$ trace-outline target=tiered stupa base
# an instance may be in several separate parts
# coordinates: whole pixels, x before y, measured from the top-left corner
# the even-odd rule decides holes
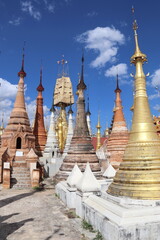
[[[57,179],[60,180],[65,180],[71,172],[76,162],[82,173],[85,170],[87,162],[89,162],[91,169],[95,176],[99,178],[100,177],[102,176],[98,158],[97,157],[95,152],[91,143],[91,139],[88,135],[88,137],[73,137],[71,143],[70,148],[66,157],[65,158],[61,167],[60,170],[56,176]]]

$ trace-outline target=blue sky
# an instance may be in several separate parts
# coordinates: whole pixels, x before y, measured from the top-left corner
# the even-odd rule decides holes
[[[160,35],[158,26],[160,21],[160,2],[157,0],[152,1],[124,0],[114,0],[110,1],[104,0],[18,0],[0,0],[0,80],[1,84],[0,91],[0,119],[3,111],[5,114],[5,123],[13,106],[17,89],[16,86],[19,80],[17,74],[21,66],[23,42],[26,41],[25,48],[25,69],[27,76],[25,79],[26,89],[25,93],[28,112],[32,122],[37,94],[36,89],[39,83],[41,60],[43,64],[43,84],[45,91],[43,91],[45,116],[48,118],[51,105],[53,92],[58,71],[57,61],[62,59],[62,54],[68,62],[69,68],[69,73],[75,94],[78,80],[78,74],[81,70],[81,62],[82,48],[84,48],[85,62],[85,81],[88,87],[86,94],[86,98],[89,94],[92,128],[94,132],[97,121],[97,117],[99,110],[103,133],[107,123],[109,124],[112,119],[115,95],[115,84],[117,65],[122,92],[121,96],[127,125],[131,125],[132,114],[129,110],[133,103],[133,95],[132,78],[129,73],[135,73],[135,67],[130,65],[130,57],[133,55],[135,47],[132,27],[133,17],[131,11],[132,4],[135,9],[135,17],[138,23],[138,34],[140,50],[148,56],[148,63],[144,65],[144,71],[151,74],[147,79],[147,88],[152,114],[159,115],[160,103],[159,105],[160,95],[156,87],[160,88]],[[76,112],[75,104],[72,109]]]

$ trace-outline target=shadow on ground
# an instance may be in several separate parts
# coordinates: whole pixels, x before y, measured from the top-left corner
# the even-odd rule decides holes
[[[32,195],[37,191],[32,191],[32,192],[20,194],[9,198],[7,198],[0,200],[0,208],[5,206],[13,202],[21,199],[22,198],[27,197]]]
[[[13,213],[15,214],[8,215],[1,217],[0,215],[0,240],[5,240],[7,239],[7,235],[8,236],[20,228],[26,223],[34,220],[35,219],[31,218],[18,222],[10,223],[2,223],[2,222],[11,217],[20,213]]]

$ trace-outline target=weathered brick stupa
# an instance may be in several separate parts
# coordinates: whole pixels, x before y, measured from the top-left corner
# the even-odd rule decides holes
[[[9,121],[3,133],[1,138],[0,161],[0,179],[2,182],[3,173],[5,162],[9,162],[7,165],[9,169],[9,172],[11,168],[11,186],[15,184],[19,187],[26,187],[31,186],[30,170],[27,165],[26,156],[29,152],[31,148],[35,149],[35,137],[31,129],[29,120],[28,115],[26,111],[24,95],[24,78],[26,74],[24,70],[24,55],[23,53],[22,67],[18,75],[20,78],[18,85],[18,89],[13,109],[11,113]],[[21,173],[21,175],[17,176]],[[14,173],[14,178],[13,176]]]
[[[45,146],[47,138],[47,136],[44,123],[43,103],[43,98],[42,93],[44,90],[44,88],[42,84],[42,69],[41,67],[40,76],[40,83],[38,87],[37,88],[38,93],[37,100],[36,113],[35,117],[34,126],[33,132],[35,136],[35,147],[37,151],[38,156],[42,156]]]
[[[111,134],[109,136],[107,143],[107,148],[110,158],[109,156],[109,161],[115,169],[118,169],[120,163],[124,154],[125,148],[128,141],[128,131],[126,126],[126,122],[124,117],[122,103],[120,95],[121,91],[121,90],[119,87],[118,78],[118,74],[117,76],[117,86],[115,90],[116,95],[114,112],[113,123]]]
[[[91,141],[91,136],[90,136],[88,128],[86,119],[85,106],[84,90],[86,89],[86,85],[84,82],[83,70],[84,66],[84,57],[82,57],[82,68],[81,77],[78,85],[77,86],[77,92],[78,98],[77,103],[77,107],[76,122],[74,131],[69,150],[67,155],[64,160],[59,172],[57,175],[57,178],[62,179],[66,179],[69,174],[72,170],[75,164],[76,163],[77,163],[79,168],[84,172],[87,162],[89,162],[92,170],[96,176],[100,176],[101,172],[99,162],[92,144]]]

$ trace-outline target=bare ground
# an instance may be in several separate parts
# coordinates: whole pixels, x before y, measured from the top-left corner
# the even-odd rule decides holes
[[[0,193],[0,240],[62,240],[89,240],[94,239],[97,233],[92,233],[82,228],[82,219],[75,217],[73,212],[67,209],[64,205],[59,199],[56,195],[54,189],[46,189],[42,191],[28,190],[16,190],[11,189],[7,190],[1,190]]]

